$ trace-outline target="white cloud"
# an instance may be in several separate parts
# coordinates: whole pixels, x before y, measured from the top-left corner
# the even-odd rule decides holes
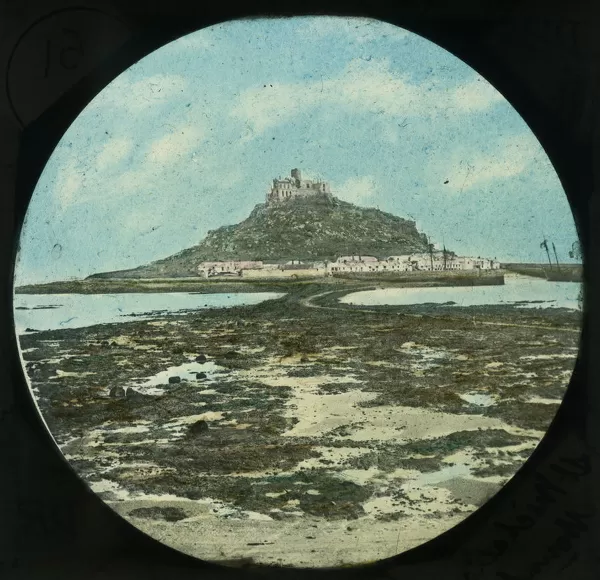
[[[99,171],[105,170],[109,167],[117,163],[126,157],[133,147],[133,143],[131,139],[123,137],[125,138],[115,138],[110,140],[105,143],[101,151],[98,155],[96,161],[96,166]]]
[[[243,138],[246,141],[310,108],[325,104],[332,107],[347,109],[355,113],[367,112],[398,117],[434,117],[454,111],[457,115],[481,111],[504,99],[489,83],[476,77],[470,83],[449,89],[434,79],[417,84],[411,83],[406,76],[391,71],[387,60],[366,60],[359,58],[351,61],[338,77],[290,84],[277,83],[253,87],[241,93],[229,113],[249,127]]]
[[[335,190],[337,196],[346,201],[354,203],[363,203],[374,196],[377,191],[377,188],[373,176],[351,177],[342,184],[331,188]]]
[[[111,190],[119,196],[129,193],[135,193],[146,188],[154,183],[158,176],[155,168],[147,164],[143,164],[134,169],[120,173],[118,176],[114,177],[110,180],[111,186]],[[106,200],[108,196],[105,195],[101,197]]]
[[[432,175],[436,175],[440,178],[449,182],[444,186],[448,192],[460,192],[500,179],[510,179],[526,172],[534,162],[545,159],[545,154],[533,135],[529,134],[509,139],[500,140],[496,145],[496,152],[485,154],[478,152],[470,154],[455,152],[449,157],[441,168],[432,168]]]
[[[133,170],[112,174],[106,171],[89,171],[89,167],[85,168],[72,162],[66,162],[59,168],[54,186],[54,196],[63,211],[77,204],[98,201],[105,202],[138,192],[142,188],[152,183],[152,174],[145,170]]]
[[[203,130],[196,126],[181,126],[153,142],[150,146],[147,158],[150,163],[159,163],[164,164],[172,162],[176,158],[188,153],[197,147],[204,135]]]
[[[473,112],[483,110],[497,102],[505,101],[504,97],[488,82],[483,78],[478,76],[473,81],[458,88],[451,92],[450,98],[454,103],[455,108],[468,112]]]
[[[204,127],[187,119],[185,124],[166,128],[169,132],[150,142],[146,153],[139,161],[124,171],[116,165],[117,160],[122,159],[136,144],[125,139],[114,139],[107,142],[99,153],[89,156],[74,157],[69,148],[59,149],[53,162],[57,167],[57,175],[53,185],[53,194],[62,210],[81,203],[111,203],[131,196],[133,202],[153,192],[159,192],[172,187],[173,173],[189,176],[190,164],[194,164],[194,172],[206,186],[215,189],[227,189],[241,182],[244,176],[238,167],[224,173],[221,154],[219,150],[208,150],[203,138],[206,133]]]
[[[84,184],[84,180],[83,175],[76,165],[75,161],[71,159],[64,164],[57,173],[56,180],[54,184],[54,192],[55,198],[63,209],[77,202],[79,194]]]
[[[86,112],[88,116],[95,108],[122,108],[132,113],[137,113],[153,106],[165,103],[186,90],[188,86],[187,80],[182,75],[166,74],[157,74],[132,82],[127,74],[130,70],[117,77],[102,91],[98,94],[88,106]]]

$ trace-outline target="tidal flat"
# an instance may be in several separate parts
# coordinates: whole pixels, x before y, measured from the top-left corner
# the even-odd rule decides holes
[[[564,309],[521,309],[508,305],[446,308],[442,305],[358,307],[339,303],[338,298],[359,286],[331,292],[331,285],[288,285],[286,296],[251,306],[195,311],[143,320],[24,334],[19,337],[24,364],[39,408],[60,449],[77,472],[104,501],[141,530],[179,550],[206,560],[231,561],[248,558],[256,563],[292,566],[336,566],[386,558],[420,544],[462,521],[503,487],[537,446],[562,402],[578,352],[581,313]]]

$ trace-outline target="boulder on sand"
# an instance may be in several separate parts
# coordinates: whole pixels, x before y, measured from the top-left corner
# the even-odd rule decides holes
[[[112,387],[109,392],[109,396],[113,398],[124,398],[126,395],[125,389],[123,387],[117,386],[116,387]]]
[[[195,362],[199,363],[203,363],[207,361],[207,357],[203,354],[199,354],[195,359]]]
[[[209,429],[208,423],[204,420],[199,420],[192,424],[189,428],[189,433],[193,435],[197,435],[208,431]]]
[[[168,380],[169,384],[181,383],[181,378],[178,376],[170,376]]]
[[[202,372],[200,372],[196,374],[196,379],[200,380],[202,379],[206,379],[207,377],[206,373]]]

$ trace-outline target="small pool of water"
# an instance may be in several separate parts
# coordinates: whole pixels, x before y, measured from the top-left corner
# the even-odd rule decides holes
[[[475,406],[484,407],[488,407],[494,405],[496,402],[495,398],[490,395],[477,393],[470,394],[459,395],[461,399]]]
[[[448,466],[434,472],[425,472],[416,477],[413,482],[422,485],[434,485],[457,477],[468,476],[471,474],[470,468],[465,464],[461,463],[456,463],[458,464]]]
[[[137,391],[144,394],[153,395],[159,395],[164,393],[168,388],[170,377],[179,377],[182,382],[196,383],[199,385],[207,385],[212,383],[218,374],[226,369],[209,360],[202,363],[193,361],[176,366],[169,367],[153,376],[145,379],[140,379],[140,382],[131,386]],[[204,378],[197,378],[197,373],[203,373],[207,376]],[[169,386],[177,385],[179,383],[173,383]]]

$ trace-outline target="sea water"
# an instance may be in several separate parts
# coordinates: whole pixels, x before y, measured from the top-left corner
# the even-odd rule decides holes
[[[208,294],[186,293],[125,293],[103,294],[15,294],[14,301],[15,326],[18,334],[23,334],[27,328],[38,330],[52,330],[70,328],[77,328],[99,324],[148,319],[161,315],[175,314],[183,311],[251,305],[282,297],[283,293],[256,292],[258,293],[220,293]]]
[[[539,278],[505,275],[505,285],[445,287],[401,288],[385,288],[348,294],[340,299],[342,303],[365,306],[391,305],[395,306],[431,303],[440,304],[451,302],[456,303],[448,306],[511,305],[521,308],[565,308],[574,310],[578,309],[578,297],[581,284],[570,282],[550,282]]]

